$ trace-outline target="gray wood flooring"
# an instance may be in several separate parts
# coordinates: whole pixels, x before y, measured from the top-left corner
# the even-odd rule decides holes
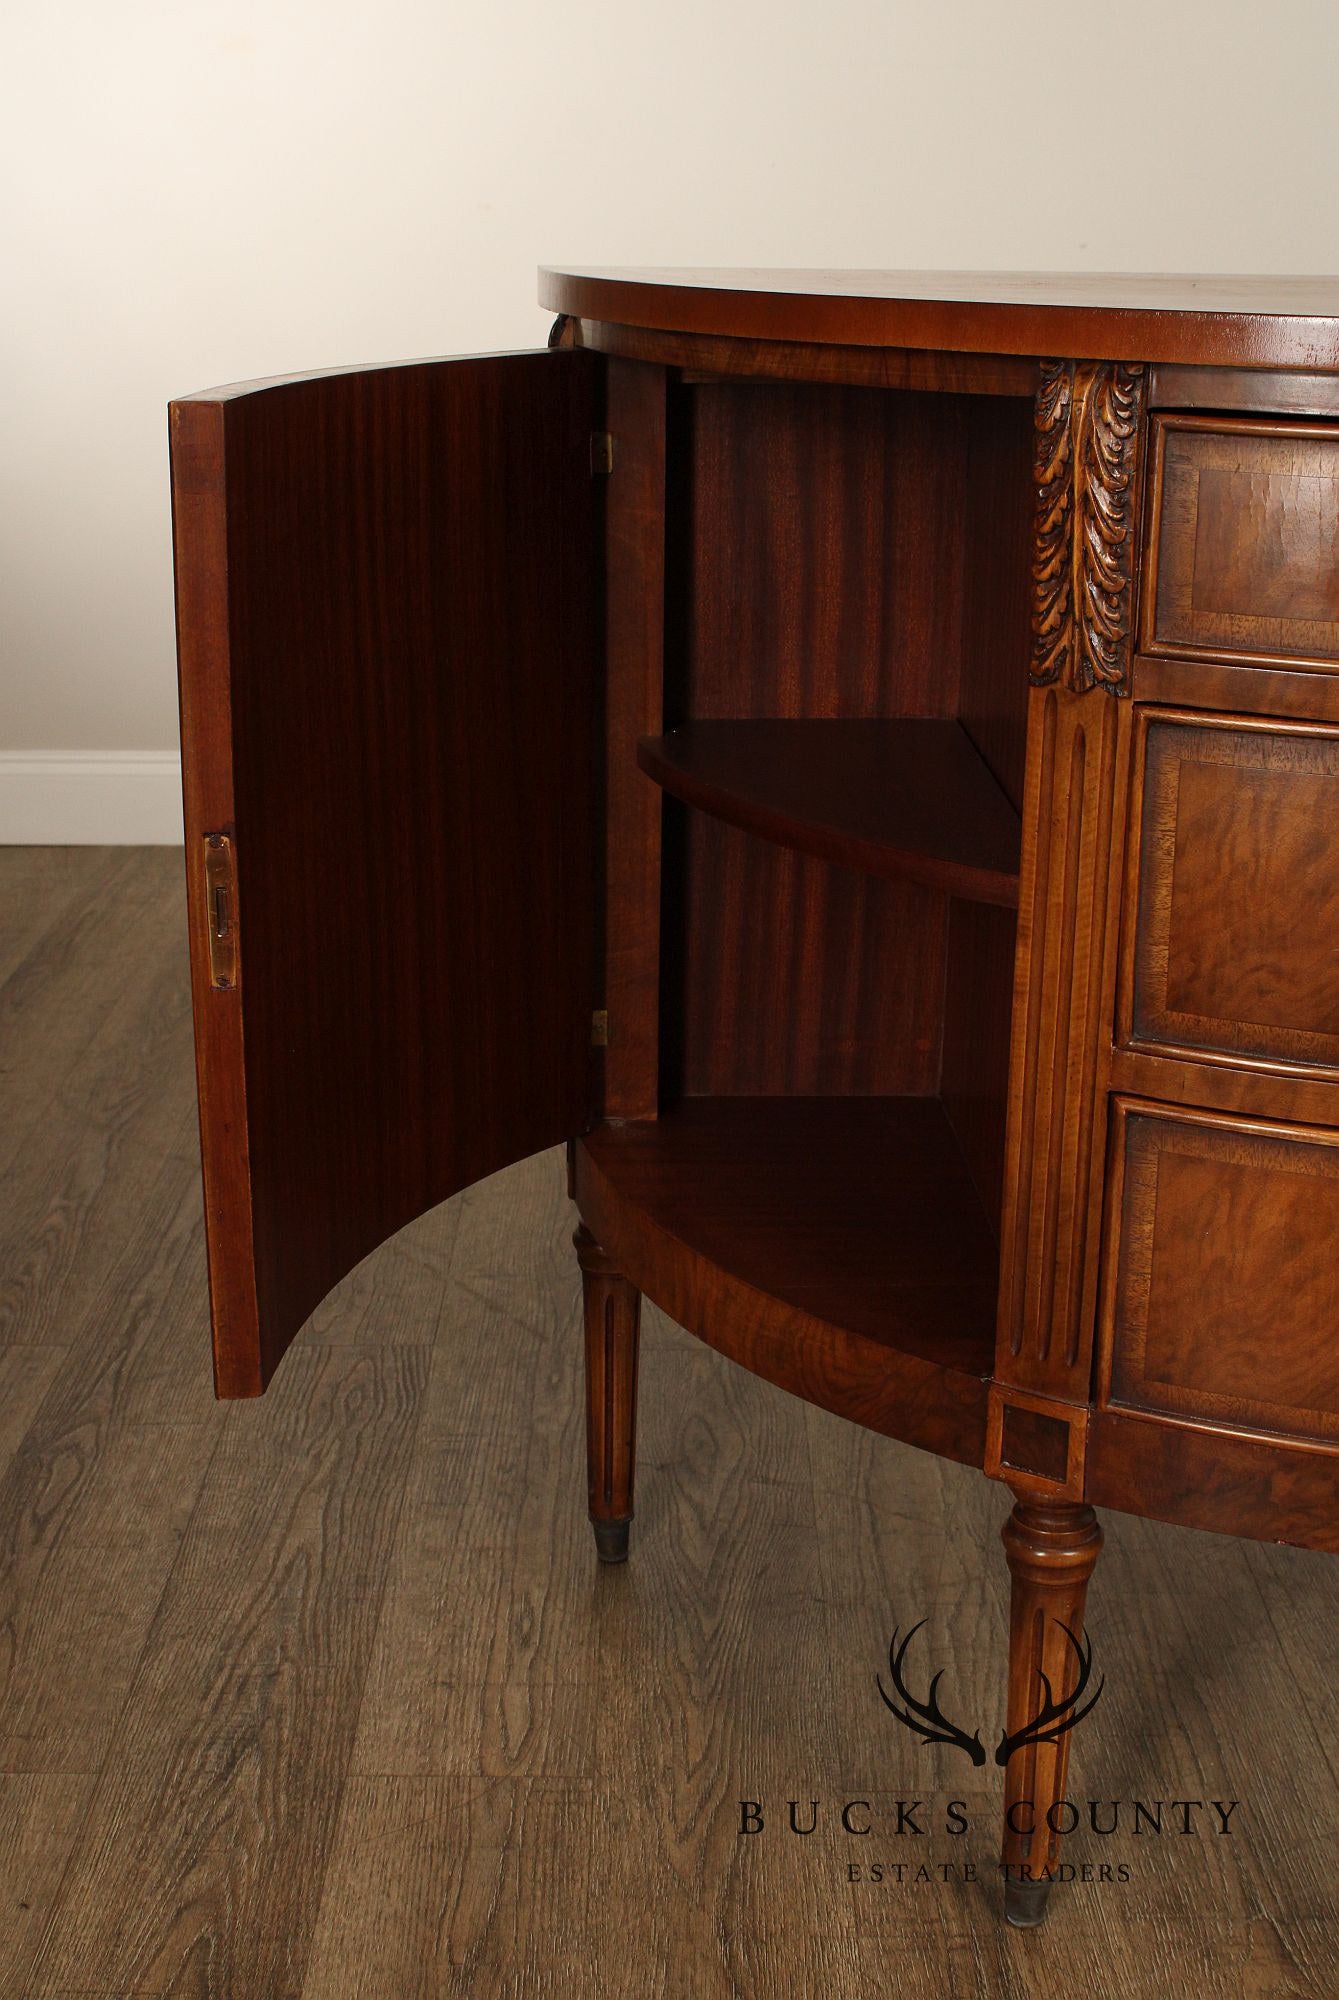
[[[1076,1739],[1070,1792],[1079,1800],[1240,1799],[1231,1835],[1074,1835],[1069,1859],[1131,1874],[1058,1892],[1043,1932],[1008,1933],[997,1916],[994,1771],[916,1744],[884,1711],[874,1687],[894,1624],[927,1617],[922,1667],[947,1666],[943,1697],[991,1743],[1000,1721],[1006,1594],[999,1489],[772,1392],[649,1311],[644,1336],[639,1502],[631,1564],[601,1572],[584,1519],[577,1278],[558,1156],[526,1161],[431,1214],[368,1260],[323,1307],[263,1401],[225,1406],[211,1400],[179,855],[171,850],[6,850],[0,865],[0,1995],[343,2000],[459,1995],[688,2000],[894,1993],[1037,1999],[1181,1992],[1207,2000],[1333,2000],[1339,1993],[1339,1562],[1114,1518],[1090,1602],[1090,1630],[1108,1688]],[[836,1815],[846,1799],[869,1800],[871,1836],[844,1835]],[[925,1835],[894,1834],[896,1799],[925,1801]],[[789,1800],[822,1802],[815,1834],[788,1832]],[[901,1862],[910,1880],[851,1883],[848,1868]],[[740,1838],[742,1798],[764,1803],[764,1833]],[[942,1831],[950,1798],[966,1802],[968,1834]]]

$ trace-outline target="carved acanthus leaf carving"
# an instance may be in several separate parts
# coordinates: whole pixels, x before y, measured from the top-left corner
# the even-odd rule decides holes
[[[1036,490],[1032,680],[1038,685],[1059,681],[1079,693],[1098,685],[1118,694],[1127,693],[1131,642],[1134,550],[1142,437],[1144,369],[1125,363],[1044,361],[1036,404],[1034,466]]]
[[[1036,400],[1034,462],[1036,497],[1033,567],[1034,600],[1032,680],[1040,685],[1065,676],[1072,643],[1072,534],[1073,500],[1071,412],[1074,368],[1069,362],[1043,362],[1042,379]]]

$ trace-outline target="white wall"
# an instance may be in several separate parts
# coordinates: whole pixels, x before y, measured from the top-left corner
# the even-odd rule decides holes
[[[209,0],[12,0],[0,49],[10,103],[1,106],[4,419],[0,469],[0,838],[171,837],[175,710],[164,408],[169,395],[218,382],[327,364],[541,343],[533,267],[543,261],[1314,272],[1335,269],[1339,4],[1330,0],[873,0],[685,0],[656,8],[628,0]]]

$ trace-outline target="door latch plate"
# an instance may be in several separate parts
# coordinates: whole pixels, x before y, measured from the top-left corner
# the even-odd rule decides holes
[[[206,899],[208,950],[211,986],[224,991],[236,986],[238,973],[237,902],[234,845],[226,833],[206,834],[204,867]]]

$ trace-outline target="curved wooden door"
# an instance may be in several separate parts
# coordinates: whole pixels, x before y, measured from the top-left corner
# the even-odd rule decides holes
[[[595,361],[579,352],[541,352],[336,373],[210,392],[171,406],[178,627],[192,971],[217,1392],[259,1394],[294,1334],[332,1285],[379,1241],[462,1186],[582,1128],[587,1112],[593,969],[592,741],[597,698],[590,443]]]

